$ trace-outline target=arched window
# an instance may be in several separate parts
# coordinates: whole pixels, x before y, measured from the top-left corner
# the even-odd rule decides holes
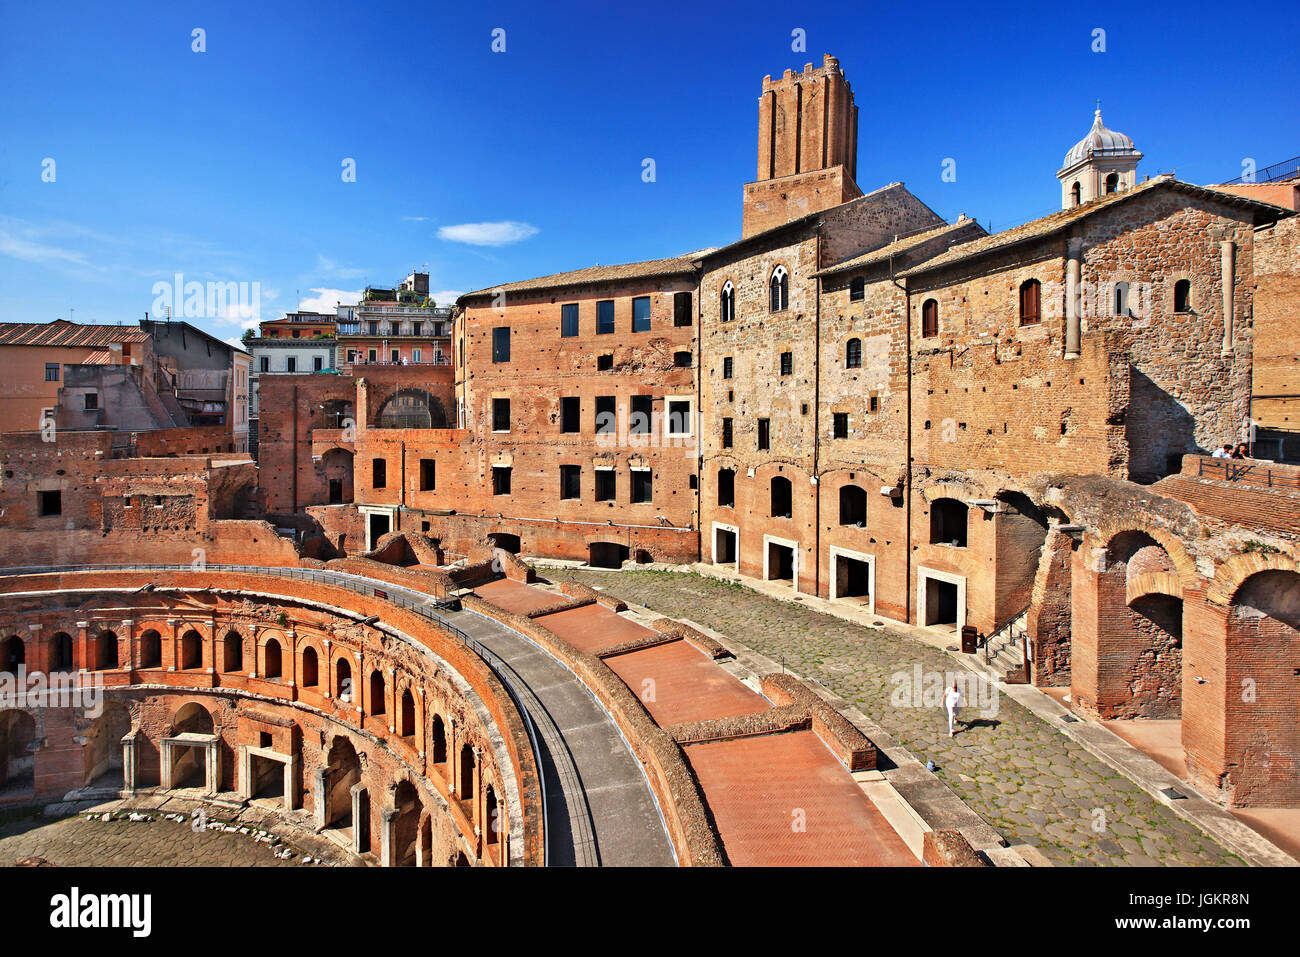
[[[369,714],[374,715],[385,715],[385,683],[382,673],[377,669],[370,674],[369,701]]]
[[[1105,186],[1105,193],[1110,194],[1117,192],[1119,187],[1119,177],[1118,173],[1112,172],[1106,177]]]
[[[939,313],[937,299],[927,299],[922,305],[922,337],[933,337],[938,335],[938,321]]]
[[[1035,279],[1024,280],[1020,286],[1020,322],[1022,326],[1041,323],[1041,287],[1039,281]]]
[[[1174,312],[1187,312],[1191,311],[1190,295],[1191,289],[1189,280],[1185,279],[1179,279],[1174,286]]]
[[[317,652],[313,647],[309,646],[304,649],[302,657],[302,671],[300,677],[300,683],[302,687],[316,688],[319,682],[319,665]]]
[[[98,636],[97,643],[97,656],[98,668],[102,670],[115,669],[119,667],[119,638],[113,631],[105,631]]]
[[[723,286],[720,295],[720,322],[729,322],[734,319],[735,311],[735,291],[732,283],[729,279]]]
[[[1114,315],[1119,316],[1124,316],[1129,315],[1129,298],[1130,284],[1127,282],[1118,282],[1114,284],[1113,301],[1113,307]]]
[[[237,632],[229,630],[222,640],[222,671],[226,673],[236,673],[242,671],[243,665],[242,659],[243,641],[242,636]]]
[[[444,721],[441,716],[435,715],[432,725],[432,760],[434,764],[445,764],[447,760],[447,741]]]
[[[139,668],[154,668],[161,667],[162,646],[159,632],[150,628],[141,635],[139,650]]]
[[[852,338],[846,343],[845,354],[845,368],[861,368],[861,341],[857,338]]]
[[[770,312],[776,312],[782,311],[788,308],[788,274],[784,266],[777,266],[770,277]]]
[[[202,639],[196,631],[190,629],[181,637],[181,653],[180,670],[195,670],[202,668]]]
[[[468,743],[462,746],[460,754],[460,784],[458,797],[466,802],[474,797],[474,780],[475,758],[472,747]]]
[[[789,479],[780,476],[772,477],[770,485],[771,505],[771,517],[792,518],[792,485]]]
[[[354,699],[350,664],[347,659],[341,657],[336,664],[335,691],[336,698],[344,702],[350,702]]]
[[[270,679],[281,677],[281,647],[277,639],[271,638],[266,643],[264,650],[264,664],[263,677]]]
[[[1073,206],[1077,206],[1081,204],[1081,185],[1079,182],[1075,182],[1072,187],[1071,192]]]
[[[849,297],[850,301],[860,301],[864,299],[865,291],[865,278],[859,277],[851,280],[849,287]]]
[[[74,666],[73,640],[70,635],[61,632],[53,637],[53,653],[52,670],[58,672],[72,671]]]
[[[855,485],[845,485],[840,488],[839,496],[840,518],[840,524],[844,526],[864,527],[867,519],[867,495],[864,489]]]
[[[931,533],[930,540],[932,544],[947,544],[956,547],[967,547],[967,526],[968,506],[960,500],[949,498],[940,498],[931,504]]]
[[[493,787],[489,786],[485,790],[485,810],[486,820],[485,843],[490,844],[497,844],[502,823],[499,819],[499,807]]]
[[[727,468],[720,468],[717,475],[718,507],[734,507],[735,499],[735,470]]]
[[[416,713],[414,697],[409,689],[404,689],[401,697],[399,733],[402,737],[414,738],[416,727]]]
[[[17,675],[19,667],[25,664],[25,644],[18,635],[7,637],[0,646],[0,667],[9,674]]]

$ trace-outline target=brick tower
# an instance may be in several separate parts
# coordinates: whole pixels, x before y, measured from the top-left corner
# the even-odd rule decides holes
[[[852,91],[835,58],[827,54],[819,70],[809,63],[797,74],[788,69],[779,81],[764,77],[759,113],[758,164],[756,181],[745,185],[742,235],[746,237],[808,214],[831,207],[863,195],[856,183],[857,113]]]

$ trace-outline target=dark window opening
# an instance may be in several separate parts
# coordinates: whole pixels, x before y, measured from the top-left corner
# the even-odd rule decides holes
[[[613,354],[601,354],[597,356],[597,371],[607,371],[613,368]]]
[[[435,489],[436,479],[435,460],[431,459],[423,458],[420,461],[420,491],[431,491]]]
[[[493,495],[509,495],[511,492],[511,467],[493,466],[492,470],[493,486]]]
[[[595,431],[596,435],[615,434],[617,425],[616,401],[614,396],[597,396],[595,402]]]
[[[631,503],[648,503],[653,501],[653,479],[651,469],[634,469],[631,473]]]
[[[86,393],[84,396],[84,409],[88,411],[94,411],[98,410],[98,393]]]
[[[492,332],[492,363],[502,363],[509,362],[511,357],[510,327],[495,327]]]
[[[865,526],[867,515],[867,495],[864,489],[855,485],[846,485],[840,487],[839,496],[839,516],[841,525],[863,527]]]
[[[678,368],[690,368],[692,365],[692,353],[689,351],[678,351],[674,353],[674,366]]]
[[[938,335],[938,302],[934,299],[929,299],[924,302],[922,309],[922,337],[933,337]]]
[[[724,285],[720,294],[720,322],[728,322],[734,319],[735,307],[735,292],[732,283],[729,281]]]
[[[615,330],[614,303],[611,299],[597,302],[597,334],[612,334]]]
[[[372,488],[377,489],[381,489],[386,488],[386,460],[382,458],[374,458],[372,461]]]
[[[722,420],[722,438],[721,440],[722,448],[731,448],[733,443],[733,419],[725,416]]]
[[[942,498],[931,504],[931,534],[930,539],[932,544],[947,544],[956,547],[967,547],[967,529],[968,507],[964,502],[949,498]]]
[[[565,500],[571,500],[580,499],[581,493],[581,467],[574,465],[561,465],[560,470],[560,499]]]
[[[785,376],[792,374],[793,362],[792,352],[784,352],[780,354],[780,375]]]
[[[789,479],[781,476],[772,477],[770,485],[771,511],[771,517],[792,518],[792,484]]]
[[[561,433],[580,433],[580,414],[581,402],[579,397],[561,397]]]
[[[724,379],[731,379],[733,376],[733,372],[734,366],[732,357],[728,356],[723,358],[722,377]]]
[[[757,440],[757,448],[761,451],[765,451],[770,449],[770,420],[766,418],[762,418],[758,420]]]
[[[848,438],[848,413],[838,412],[833,414],[833,437],[839,439]]]
[[[783,266],[778,266],[771,276],[769,287],[769,304],[771,312],[779,312],[788,308],[788,274]]]
[[[852,338],[846,343],[845,352],[845,368],[861,368],[862,351],[861,340],[857,338]]]
[[[595,501],[614,501],[616,497],[616,472],[608,467],[595,471]]]
[[[492,400],[493,432],[506,432],[510,430],[510,398],[495,398]]]
[[[566,304],[562,306],[561,325],[561,333],[562,337],[575,337],[579,335],[579,316],[577,304]]]
[[[631,397],[629,425],[628,434],[647,434],[651,433],[652,409],[652,396],[642,395]]]
[[[1176,282],[1174,288],[1174,312],[1190,312],[1190,293],[1191,289],[1189,280],[1181,279]]]
[[[1041,301],[1041,286],[1038,280],[1030,279],[1023,282],[1020,286],[1020,322],[1021,326],[1041,323],[1040,305]]]
[[[860,301],[864,299],[865,289],[865,278],[856,278],[850,281],[849,290],[849,297],[850,301]]]
[[[650,297],[637,297],[632,299],[632,332],[645,332],[651,330],[651,302]]]
[[[735,471],[731,469],[718,469],[717,477],[718,507],[734,507],[735,495]]]
[[[693,297],[691,292],[676,292],[674,296],[674,327],[686,327],[693,325]]]

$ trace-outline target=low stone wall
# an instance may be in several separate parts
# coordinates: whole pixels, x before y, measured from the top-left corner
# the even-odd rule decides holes
[[[660,633],[673,638],[685,640],[714,660],[731,657],[731,653],[721,643],[690,626],[670,618],[660,618],[650,623],[650,627]]]
[[[787,674],[774,673],[761,676],[762,691],[776,705],[796,705],[807,710],[811,720],[812,729],[826,745],[850,771],[868,770],[876,768],[878,751],[875,745],[845,717],[832,707],[801,680]]]
[[[990,865],[978,855],[960,831],[952,829],[926,831],[924,834],[923,841],[922,862],[927,866],[938,867],[984,867]]]
[[[786,705],[770,708],[760,713],[678,724],[667,729],[675,741],[682,745],[779,733],[790,731],[807,730],[812,727],[812,718],[807,708],[800,705]]]

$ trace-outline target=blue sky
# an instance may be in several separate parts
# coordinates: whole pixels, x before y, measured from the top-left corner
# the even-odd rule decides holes
[[[367,284],[390,285],[426,263],[434,290],[451,293],[582,266],[672,255],[733,240],[740,234],[741,187],[755,172],[757,101],[763,78],[834,53],[852,85],[860,112],[858,180],[864,191],[899,180],[946,219],[964,212],[996,230],[1055,210],[1060,200],[1054,173],[1067,149],[1087,132],[1098,97],[1108,126],[1129,134],[1145,155],[1138,175],[1172,171],[1189,182],[1212,183],[1238,176],[1247,157],[1262,167],[1300,154],[1300,111],[1295,108],[1300,13],[1285,4],[1258,15],[1217,4],[1097,4],[1083,14],[1049,5],[745,4],[745,15],[708,4],[185,3],[72,4],[0,3],[0,320],[134,322],[154,307],[156,282],[257,282],[262,319],[300,306],[327,305]],[[248,320],[236,314],[192,320],[223,338],[237,336]],[[505,29],[505,53],[490,49],[496,28]],[[343,182],[344,160],[355,160],[356,182]],[[655,160],[655,182],[641,179],[645,158]],[[791,50],[796,28],[806,35],[806,53]],[[947,158],[955,160],[956,182],[940,178]],[[1092,52],[1097,28],[1105,30],[1105,52]],[[203,29],[205,51],[193,52],[193,30]]]

